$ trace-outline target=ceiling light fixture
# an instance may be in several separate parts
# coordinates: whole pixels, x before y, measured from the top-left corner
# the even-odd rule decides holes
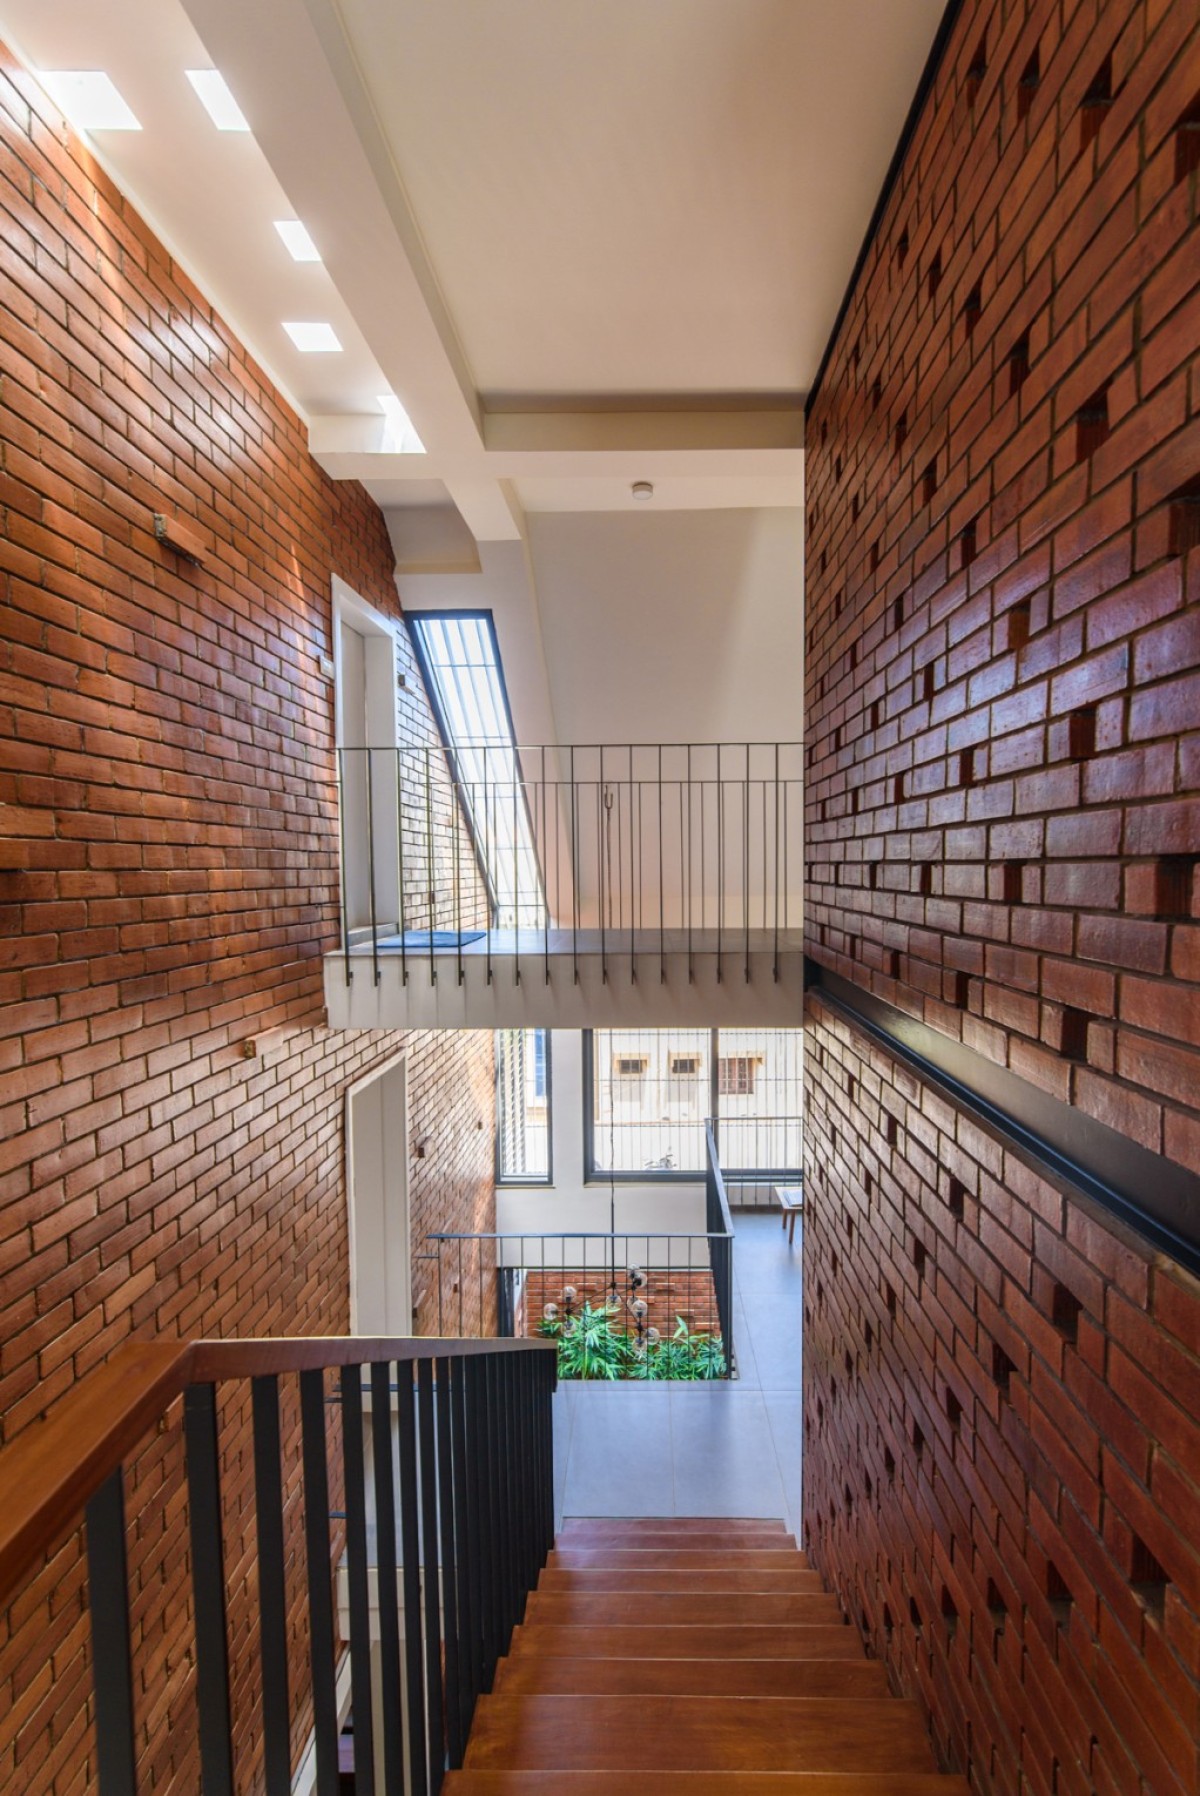
[[[119,131],[141,131],[141,125],[109,76],[101,71],[41,71],[37,77],[53,101],[76,129],[86,131],[110,130]]]
[[[342,346],[332,326],[326,322],[284,322],[283,327],[297,349],[305,353],[322,353],[341,352]]]
[[[250,127],[223,77],[217,69],[185,70],[189,81],[217,129],[224,132],[248,132]]]
[[[293,259],[297,262],[319,263],[322,259],[305,225],[298,220],[274,220],[276,230]]]
[[[424,446],[403,405],[396,395],[389,393],[378,395],[378,402],[388,421],[385,433],[384,451],[394,453],[425,453]]]
[[[653,498],[654,488],[651,482],[644,480],[632,482],[631,491],[634,500],[640,502],[647,502]]]

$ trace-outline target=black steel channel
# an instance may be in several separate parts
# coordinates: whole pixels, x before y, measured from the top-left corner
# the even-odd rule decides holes
[[[370,1659],[370,1604],[367,1555],[366,1482],[362,1397],[362,1368],[356,1365],[341,1367],[340,1381],[346,1513],[347,1564],[350,1626],[351,1692],[353,1723],[356,1796],[375,1796],[374,1757],[374,1724]]]
[[[96,1742],[96,1787],[98,1796],[136,1796],[137,1784],[123,1479],[123,1468],[118,1466],[93,1495],[86,1506],[86,1538]]]
[[[426,1697],[430,1796],[437,1796],[445,1774],[445,1726],[442,1675],[436,1449],[432,1360],[424,1359],[417,1362],[417,1395],[425,1649]]]
[[[233,1796],[232,1742],[219,1465],[219,1451],[215,1385],[206,1383],[189,1386],[185,1394],[184,1425],[192,1572],[200,1760],[204,1796]]]
[[[437,1451],[437,1487],[441,1549],[442,1610],[446,1726],[449,1769],[460,1769],[465,1748],[460,1691],[460,1662],[461,1648],[458,1582],[458,1547],[454,1511],[454,1479],[449,1358],[439,1358],[436,1364],[435,1402]]]
[[[259,1600],[259,1630],[262,1696],[265,1796],[289,1796],[292,1788],[288,1677],[287,1603],[283,1509],[282,1457],[277,1376],[267,1373],[251,1380]]]
[[[325,1373],[319,1368],[299,1373],[302,1434],[307,1587],[310,1635],[310,1656],[316,1772],[316,1796],[339,1796],[338,1735],[326,1434]]]
[[[502,1536],[500,1502],[499,1461],[499,1432],[497,1418],[495,1355],[490,1353],[483,1357],[484,1438],[486,1444],[482,1469],[488,1543],[486,1565],[488,1615],[487,1619],[488,1637],[485,1689],[490,1690],[501,1647],[502,1631]]]
[[[499,1656],[506,1651],[512,1624],[511,1613],[511,1558],[509,1466],[503,1373],[499,1355],[490,1355],[489,1370],[492,1386],[494,1437],[493,1479],[497,1506],[497,1612],[496,1649]]]
[[[417,1481],[417,1442],[412,1363],[402,1361],[397,1364],[397,1399],[401,1535],[406,1703],[408,1724],[410,1796],[424,1796],[427,1790],[425,1710],[422,1654],[420,1547]]]
[[[370,1366],[372,1451],[376,1528],[376,1573],[380,1644],[381,1730],[385,1796],[403,1796],[404,1784],[399,1627],[399,1610],[396,1505],[391,1418],[390,1365],[385,1361],[375,1361]]]

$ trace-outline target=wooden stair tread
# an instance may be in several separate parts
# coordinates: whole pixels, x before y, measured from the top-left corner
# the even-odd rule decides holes
[[[596,1658],[523,1654],[501,1659],[493,1691],[509,1696],[524,1694],[578,1694],[776,1696],[876,1699],[887,1695],[886,1669],[879,1661],[834,1659]]]
[[[606,1538],[615,1535],[634,1537],[641,1533],[670,1531],[674,1536],[685,1536],[692,1533],[720,1532],[725,1535],[785,1535],[791,1538],[786,1522],[780,1519],[707,1517],[567,1517],[557,1535],[559,1539],[582,1536]]]
[[[966,1778],[933,1773],[853,1772],[659,1771],[648,1777],[639,1770],[634,1781],[645,1796],[971,1796]],[[561,1772],[554,1770],[467,1770],[449,1773],[442,1786],[445,1796],[564,1796]],[[572,1771],[570,1787],[571,1796],[614,1796],[612,1771]]]
[[[854,1661],[866,1658],[858,1631],[841,1623],[706,1625],[599,1625],[593,1621],[582,1624],[524,1624],[515,1629],[509,1653],[585,1657],[742,1658],[836,1658]]]
[[[548,1555],[547,1566],[552,1569],[626,1569],[630,1571],[679,1569],[685,1571],[721,1570],[735,1562],[746,1570],[769,1570],[794,1571],[806,1569],[804,1558],[793,1550],[762,1550],[728,1553],[715,1549],[702,1550],[642,1549],[621,1548],[615,1545],[600,1545],[586,1548],[556,1548]]]
[[[932,1769],[931,1751],[916,1704],[896,1699],[855,1699],[695,1696],[528,1695],[512,1697],[496,1694],[479,1699],[464,1768],[626,1770],[635,1762],[639,1777],[646,1771],[682,1769],[715,1771],[745,1769],[918,1771]]]
[[[681,1534],[668,1527],[655,1530],[642,1530],[635,1533],[572,1534],[558,1537],[558,1547],[574,1551],[613,1550],[639,1551],[714,1552],[739,1554],[764,1551],[799,1553],[794,1537],[786,1533],[722,1533],[717,1527]]]
[[[665,1593],[688,1591],[696,1593],[824,1594],[819,1573],[802,1569],[756,1569],[730,1564],[719,1569],[669,1568],[547,1567],[540,1575],[537,1589],[547,1592],[623,1592],[635,1586],[638,1591]]]
[[[533,1592],[526,1601],[525,1625],[541,1622],[577,1625],[596,1623],[650,1627],[665,1624],[702,1624],[839,1622],[840,1613],[836,1598],[820,1593],[774,1595],[727,1593],[705,1594],[644,1592],[633,1579],[625,1592]]]

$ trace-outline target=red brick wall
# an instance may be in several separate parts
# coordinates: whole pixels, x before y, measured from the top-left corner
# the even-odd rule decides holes
[[[806,668],[808,951],[816,960],[1171,1159],[1200,1170],[1200,1006],[1197,995],[1200,720],[1200,437],[1194,364],[1200,325],[1196,150],[1200,23],[1192,4],[967,0],[852,298],[809,420]],[[1200,1511],[1200,1320],[1196,1284],[1038,1177],[829,1017],[816,995],[809,1000],[806,1264],[806,1514],[815,1559],[904,1686],[923,1697],[939,1744],[985,1792],[1194,1792],[1200,1597],[1194,1519]]]
[[[1195,1796],[1200,1705],[1200,1358],[1200,1284],[1024,1164],[830,1012],[810,997],[805,1245],[804,1531],[809,1552],[900,1689],[924,1702],[942,1760],[991,1796]]]
[[[8,59],[0,61],[0,635],[0,896],[5,918],[0,1027],[0,1429],[8,1441],[129,1335],[336,1333],[348,1328],[348,1257],[342,1133],[345,1088],[401,1048],[409,1049],[413,1134],[429,1144],[413,1166],[413,1229],[493,1227],[491,1036],[334,1035],[322,1026],[321,955],[337,941],[337,847],[331,697],[316,658],[330,647],[332,572],[385,612],[398,610],[384,520],[361,488],[333,485],[307,456],[304,428],[209,305]],[[76,1695],[67,1751],[35,1625],[46,1618],[44,1593],[5,1618],[18,1634],[0,1661],[0,1783],[39,1793],[88,1787]],[[148,1788],[194,1790],[194,1731],[178,1724],[191,1687],[181,1640],[162,1641],[160,1604],[138,1616],[147,1638],[143,1719],[152,1735]],[[146,1454],[130,1505],[158,1486],[166,1500],[136,1526],[135,1583],[177,1594],[182,1568],[176,1426]],[[70,1549],[55,1574],[60,1690],[69,1690],[84,1629],[79,1567]],[[204,571],[182,563],[153,539],[152,512],[176,512],[198,525],[210,549]],[[229,1445],[232,1501],[243,1503],[248,1467],[236,1429]],[[288,1032],[259,1059],[243,1058],[245,1038],[279,1024]],[[413,735],[432,733],[427,708],[415,697],[406,710]]]

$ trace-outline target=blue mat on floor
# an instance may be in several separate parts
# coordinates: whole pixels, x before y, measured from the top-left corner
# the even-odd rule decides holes
[[[444,950],[451,951],[460,945],[466,945],[482,939],[486,931],[479,930],[471,932],[441,931],[406,931],[404,935],[387,938],[388,943],[402,944],[405,950]]]

